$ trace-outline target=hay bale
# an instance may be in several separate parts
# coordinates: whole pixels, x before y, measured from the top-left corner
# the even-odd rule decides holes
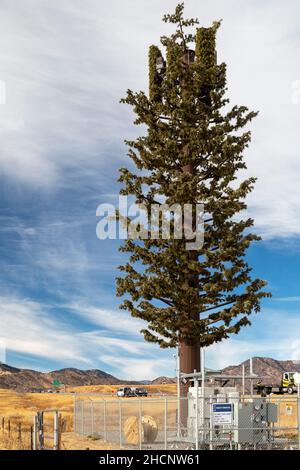
[[[139,442],[139,421],[138,417],[134,416],[130,416],[124,423],[124,435],[127,443],[134,445],[137,445]],[[154,442],[156,438],[158,433],[158,429],[156,421],[151,416],[147,415],[142,417],[142,441],[145,443],[150,443]]]
[[[138,418],[135,416],[129,416],[131,417],[127,418],[124,424],[124,435],[127,443],[131,444],[136,445],[139,443],[139,431]]]
[[[158,429],[157,424],[153,417],[149,416],[150,415],[146,415],[142,417],[142,426],[143,442],[147,443],[151,443],[155,441],[156,438],[158,433]]]

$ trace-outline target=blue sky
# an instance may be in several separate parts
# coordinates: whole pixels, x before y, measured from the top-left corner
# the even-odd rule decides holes
[[[101,2],[94,0],[81,1],[17,0],[13,3],[3,0],[0,24],[0,79],[6,83],[6,104],[0,106],[0,347],[6,345],[6,363],[43,370],[64,367],[99,368],[118,376],[141,379],[174,374],[175,363],[173,353],[145,343],[138,332],[143,323],[119,310],[115,292],[116,267],[123,261],[116,241],[96,239],[96,207],[103,202],[115,202],[118,194],[118,167],[127,163],[123,139],[133,137],[138,131],[132,124],[131,111],[118,103],[128,87],[137,90],[147,88],[147,49],[169,28],[160,21],[163,14],[174,9],[177,1],[138,0]],[[263,236],[263,241],[251,248],[247,256],[257,275],[268,280],[274,298],[264,301],[261,314],[253,316],[253,324],[236,337],[210,348],[206,353],[209,367],[219,367],[238,362],[252,355],[261,355],[284,359],[300,360],[300,291],[299,287],[300,257],[300,147],[298,135],[300,110],[295,90],[300,79],[298,6],[296,1],[210,1],[186,0],[186,14],[199,17],[204,26],[216,19],[224,18],[218,37],[218,59],[228,64],[228,93],[232,104],[244,104],[261,112],[253,125],[253,142],[246,154],[248,173],[259,178],[249,201],[248,213],[256,219],[255,231]]]

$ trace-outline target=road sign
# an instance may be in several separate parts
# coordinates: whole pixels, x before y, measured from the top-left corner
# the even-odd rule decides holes
[[[233,409],[233,404],[229,403],[213,403],[212,406],[212,411],[213,425],[222,425],[227,424],[231,425],[232,423]]]
[[[58,379],[54,379],[52,385],[56,386],[60,386],[61,385],[59,380]]]

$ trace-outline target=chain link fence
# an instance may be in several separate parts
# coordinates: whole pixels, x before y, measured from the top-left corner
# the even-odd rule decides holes
[[[206,396],[207,392],[204,397],[199,395],[198,400],[190,394],[187,398],[179,398],[172,396],[160,398],[125,398],[105,399],[100,396],[76,396],[74,404],[74,430],[76,434],[116,444],[121,448],[146,450],[199,449],[236,449],[240,450],[267,449],[300,449],[300,435],[299,431],[300,413],[300,399],[296,396],[279,396],[273,395],[266,398],[247,396],[243,397],[236,393],[234,397],[215,395]]]

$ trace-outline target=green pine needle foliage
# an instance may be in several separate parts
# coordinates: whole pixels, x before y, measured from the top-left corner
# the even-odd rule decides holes
[[[216,62],[216,34],[221,22],[216,22],[209,28],[197,28],[198,19],[183,19],[183,4],[179,4],[174,14],[165,16],[163,20],[175,25],[175,32],[169,37],[163,36],[161,42],[166,54],[166,66],[161,75],[156,72],[156,60],[162,53],[158,47],[151,45],[149,53],[149,96],[142,92],[135,93],[128,89],[126,98],[120,101],[133,107],[136,117],[135,123],[146,127],[146,133],[135,140],[126,142],[129,148],[129,156],[136,167],[136,171],[120,168],[121,193],[134,196],[136,202],[143,203],[150,214],[151,204],[164,200],[166,204],[205,203],[205,234],[203,247],[195,251],[186,250],[186,239],[166,239],[126,240],[120,250],[129,254],[129,261],[120,267],[122,274],[117,280],[117,295],[125,298],[120,308],[130,311],[132,316],[146,320],[147,326],[141,331],[147,341],[158,343],[162,347],[175,347],[178,343],[210,345],[239,332],[242,327],[250,324],[249,315],[260,310],[261,299],[271,295],[264,291],[265,281],[252,277],[251,268],[245,260],[246,251],[252,242],[261,239],[249,230],[253,223],[252,218],[243,218],[242,211],[246,209],[245,197],[254,189],[255,177],[241,181],[236,177],[246,166],[243,153],[249,145],[251,137],[249,130],[242,130],[257,115],[243,106],[235,106],[229,110],[226,95],[226,66]],[[187,65],[183,58],[190,48],[195,50],[195,60]]]

